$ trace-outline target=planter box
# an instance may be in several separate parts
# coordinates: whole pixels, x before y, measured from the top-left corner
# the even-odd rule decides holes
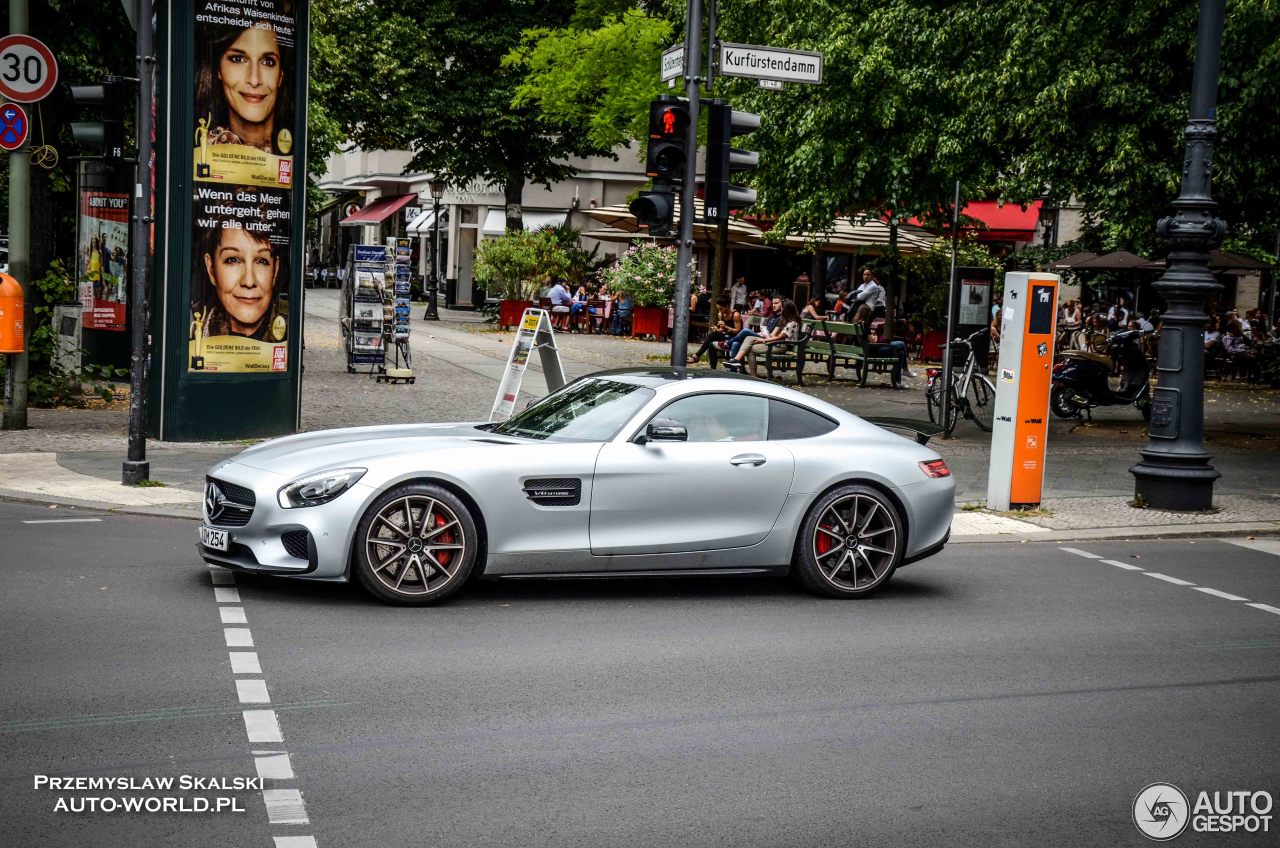
[[[920,357],[922,361],[941,362],[942,358],[942,347],[946,341],[946,333],[942,330],[930,330],[925,333],[923,337]]]
[[[499,306],[499,314],[498,323],[500,328],[515,327],[519,325],[525,309],[532,308],[536,305],[533,301],[523,300],[501,300]]]
[[[631,336],[651,335],[660,340],[666,337],[668,333],[668,309],[663,307],[638,307],[633,308]]]

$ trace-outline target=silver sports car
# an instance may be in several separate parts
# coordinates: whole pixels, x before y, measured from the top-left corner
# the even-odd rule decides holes
[[[956,486],[942,458],[923,446],[805,394],[753,378],[674,368],[607,371],[575,380],[504,422],[373,426],[300,434],[262,443],[210,469],[199,550],[205,561],[241,570],[334,581],[354,578],[378,599],[399,604],[430,604],[450,596],[474,574],[486,577],[792,573],[810,590],[832,597],[859,597],[885,584],[897,567],[938,552],[949,538]]]

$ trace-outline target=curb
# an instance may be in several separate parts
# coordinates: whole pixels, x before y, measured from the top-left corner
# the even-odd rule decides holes
[[[144,506],[122,505],[27,493],[0,489],[0,502],[11,502],[47,506],[62,506],[105,513],[181,519],[200,519],[201,513],[199,507],[185,508],[177,506]]]

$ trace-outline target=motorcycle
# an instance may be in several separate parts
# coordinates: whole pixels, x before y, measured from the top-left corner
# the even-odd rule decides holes
[[[1132,405],[1138,409],[1145,421],[1149,421],[1151,414],[1151,394],[1149,382],[1149,366],[1141,344],[1143,330],[1126,330],[1112,335],[1108,340],[1105,354],[1073,350],[1064,351],[1053,370],[1050,409],[1060,418],[1079,418],[1089,414],[1094,407]],[[1118,388],[1111,387],[1110,374],[1118,367],[1120,371],[1120,383]]]

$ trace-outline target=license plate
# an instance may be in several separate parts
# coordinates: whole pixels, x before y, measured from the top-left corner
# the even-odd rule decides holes
[[[228,550],[229,546],[229,542],[228,531],[207,526],[202,525],[200,529],[201,544],[206,547],[212,548],[224,552]]]

